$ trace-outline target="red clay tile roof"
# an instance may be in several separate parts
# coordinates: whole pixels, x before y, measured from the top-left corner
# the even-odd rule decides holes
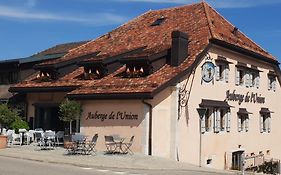
[[[34,57],[39,57],[47,55],[57,54],[64,53],[68,53],[70,50],[82,45],[88,42],[89,41],[81,41],[79,42],[73,42],[69,43],[59,44],[53,47],[52,47],[40,52],[33,55],[31,56]]]
[[[109,57],[142,47],[146,46],[144,55],[149,55],[158,53],[171,48],[172,39],[171,36],[172,31],[178,30],[189,34],[189,41],[188,50],[189,56],[179,67],[172,67],[166,63],[161,69],[146,77],[140,78],[122,78],[116,75],[125,70],[124,66],[115,72],[99,80],[78,80],[74,78],[83,73],[83,69],[81,68],[66,76],[54,82],[37,83],[28,81],[27,83],[18,84],[13,88],[38,87],[46,87],[67,86],[76,85],[81,87],[69,93],[70,96],[96,94],[115,94],[138,93],[150,93],[155,92],[179,75],[184,75],[194,62],[197,57],[208,45],[211,39],[217,39],[255,52],[265,57],[270,60],[277,60],[273,56],[269,54],[238,30],[237,33],[232,32],[234,27],[213,9],[207,4],[202,2],[195,4],[179,7],[154,11],[150,11],[123,25],[107,34],[104,35],[77,48],[72,50],[62,58],[52,61],[43,64],[54,64],[72,59],[95,52],[100,52],[97,57],[92,58],[87,61]],[[150,26],[153,22],[163,16],[166,18],[162,24],[157,26]],[[143,55],[141,53],[134,55]]]

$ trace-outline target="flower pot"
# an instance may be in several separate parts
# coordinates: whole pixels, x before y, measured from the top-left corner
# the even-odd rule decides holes
[[[6,148],[7,146],[7,141],[8,137],[3,135],[0,135],[0,149]]]

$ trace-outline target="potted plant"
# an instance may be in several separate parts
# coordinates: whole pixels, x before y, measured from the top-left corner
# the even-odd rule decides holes
[[[59,109],[60,117],[59,115],[60,120],[64,121],[69,123],[69,137],[65,137],[64,142],[65,142],[69,141],[72,133],[72,122],[78,119],[80,119],[80,117],[82,113],[82,109],[81,105],[77,101],[69,100],[68,99],[66,100],[60,104]]]
[[[19,118],[17,111],[15,110],[10,109],[7,104],[0,104],[0,118],[1,130],[1,134],[2,132],[3,127],[8,128],[10,128],[11,124],[17,119]],[[0,135],[0,148],[5,148],[7,144],[7,136]]]

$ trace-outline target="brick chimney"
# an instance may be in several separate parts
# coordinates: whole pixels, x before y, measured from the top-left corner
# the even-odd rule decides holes
[[[170,62],[171,66],[175,67],[178,66],[187,58],[188,54],[188,34],[180,31],[173,31],[172,34],[172,41],[171,56],[171,60]]]

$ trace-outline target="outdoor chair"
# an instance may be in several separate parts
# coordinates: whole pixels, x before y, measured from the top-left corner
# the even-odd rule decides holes
[[[63,145],[64,139],[64,131],[58,131],[55,135],[56,144],[57,146],[62,145]]]
[[[96,153],[96,151],[95,147],[97,142],[98,136],[98,134],[95,134],[92,139],[92,140],[88,142],[85,146],[85,151],[84,149],[85,153],[86,154],[90,154],[92,152]]]
[[[107,151],[106,149],[106,153],[107,153],[111,154],[114,153],[117,147],[117,146],[114,140],[113,136],[104,136],[105,138],[105,144]]]
[[[129,139],[131,140],[127,143],[122,143],[122,152],[125,154],[129,153],[130,154],[131,154],[132,156],[133,152],[130,148],[132,145],[134,140],[134,136],[133,136]]]
[[[67,149],[68,154],[85,153],[86,153],[86,145],[85,147],[86,143],[86,136],[85,136],[80,133],[76,133],[74,136],[73,134],[71,138],[71,142],[69,142],[69,143],[65,145],[66,151]]]
[[[35,131],[34,136],[35,136],[35,140],[39,147],[40,145],[40,147],[44,146],[44,136],[43,132],[39,131]]]
[[[6,134],[8,137],[8,146],[11,146],[15,144],[21,144],[21,139],[20,135],[15,133],[15,130],[8,130]]]
[[[55,144],[55,131],[54,131],[49,130],[45,132],[44,135],[44,142],[45,148],[51,149],[49,148],[54,148]]]

